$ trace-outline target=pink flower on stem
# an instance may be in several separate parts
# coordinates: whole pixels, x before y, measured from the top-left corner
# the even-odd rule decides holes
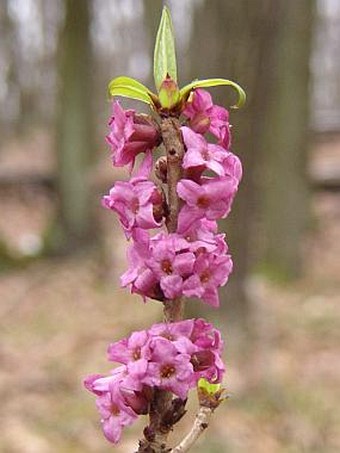
[[[155,324],[150,328],[148,332],[151,337],[163,337],[171,341],[175,341],[183,336],[189,338],[191,335],[194,328],[194,319],[185,319],[185,320],[172,323],[161,323]]]
[[[145,331],[140,331],[138,332],[133,332],[130,337],[121,340],[115,343],[110,344],[108,350],[108,359],[111,361],[115,361],[126,365],[130,376],[140,378],[145,375],[147,368],[148,360],[150,355],[148,343],[149,339],[148,333]]]
[[[170,299],[174,299],[182,294],[182,287],[184,278],[191,274],[195,260],[195,256],[192,252],[186,251],[187,245],[186,240],[175,234],[161,234],[153,238],[151,245],[151,254],[150,259],[146,261],[146,264],[160,281],[160,286],[166,298]]]
[[[183,139],[187,149],[184,156],[183,163],[183,169],[201,168],[202,170],[209,169],[213,171],[220,176],[225,176],[225,169],[222,162],[225,160],[227,152],[224,148],[218,145],[208,143],[203,136],[184,126],[181,128]]]
[[[159,285],[159,281],[155,274],[146,266],[145,262],[151,257],[150,242],[150,238],[148,233],[141,229],[135,229],[133,232],[134,243],[127,249],[127,256],[129,267],[127,271],[120,277],[121,285],[125,287],[130,285],[131,292],[139,294],[143,297],[144,301],[146,297],[149,297],[162,300],[162,296]]]
[[[85,382],[85,386],[98,396],[96,403],[99,412],[101,416],[101,422],[104,435],[109,441],[115,444],[119,442],[123,427],[131,425],[137,418],[136,412],[128,405],[120,389],[124,387],[125,367],[120,367],[115,370],[111,376],[107,377],[100,377],[96,380],[91,375]]]
[[[160,144],[160,136],[159,132],[153,123],[145,115],[137,115],[134,110],[129,110],[125,111],[120,105],[119,101],[113,102],[113,115],[109,123],[110,131],[106,138],[112,149],[112,157],[113,165],[118,166],[122,166],[129,165],[131,170],[133,168],[136,156],[140,153],[145,152],[154,148]]]
[[[214,328],[212,324],[207,322],[204,319],[200,318],[194,320],[193,330],[191,334],[190,338],[193,343],[200,348],[207,349],[211,349],[215,350],[221,354],[223,347],[223,342],[220,331],[218,329]]]
[[[235,178],[239,183],[242,177],[242,165],[240,160],[236,155],[229,151],[227,151],[223,160],[222,165],[224,169],[224,175],[227,175]]]
[[[232,271],[233,264],[230,255],[216,255],[212,253],[205,253],[198,256],[195,262],[194,269],[194,274],[185,281],[183,285],[183,294],[189,297],[198,297],[208,304],[214,307],[218,307],[219,305],[218,287],[223,286],[227,281],[229,276]]]
[[[163,198],[160,189],[156,187],[154,183],[148,179],[150,173],[149,170],[150,165],[148,161],[152,160],[150,151],[145,158],[137,174],[128,181],[118,181],[109,192],[109,195],[104,196],[102,200],[103,206],[117,212],[127,238],[131,238],[131,233],[134,228],[151,229],[160,227],[162,216],[160,215],[162,208]]]
[[[225,234],[216,234],[217,230],[217,225],[216,221],[210,221],[204,218],[202,218],[192,224],[190,228],[186,230],[184,236],[186,240],[189,244],[189,250],[193,252],[197,255],[203,252],[213,252],[217,254],[223,254],[228,251],[228,247],[225,241]]]
[[[177,185],[177,192],[181,199],[187,202],[182,208],[179,214],[178,223],[178,233],[184,233],[198,220],[204,218],[211,220],[215,220],[226,217],[230,211],[233,199],[238,187],[238,180],[229,176],[225,176],[220,178],[202,179],[202,185],[187,179],[181,179]]]
[[[212,324],[208,323],[203,319],[194,319],[194,328],[190,338],[193,343],[200,351],[192,356],[192,361],[195,370],[199,375],[200,377],[204,377],[211,382],[221,382],[223,375],[225,371],[225,367],[221,357],[223,347],[223,343],[220,331],[214,328]]]
[[[148,367],[147,377],[144,380],[147,384],[158,387],[162,389],[171,391],[182,399],[186,399],[191,384],[194,371],[191,362],[190,363],[191,358],[189,354],[180,354],[174,345],[168,340],[164,338],[156,338],[151,342],[152,353],[151,360]]]
[[[203,134],[209,131],[216,137],[218,138],[218,142],[226,149],[229,149],[231,138],[229,120],[229,114],[227,110],[222,107],[213,104],[211,96],[208,92],[202,89],[196,89],[193,93],[190,101],[186,105],[183,113],[189,120],[190,127],[196,132]]]

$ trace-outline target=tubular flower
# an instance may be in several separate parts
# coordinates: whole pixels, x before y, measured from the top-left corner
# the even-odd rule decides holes
[[[133,110],[124,111],[117,100],[113,105],[113,115],[110,120],[109,124],[110,128],[110,132],[106,138],[111,147],[112,153],[112,159],[113,165],[120,167],[128,164],[131,170],[134,165],[135,159],[138,154],[152,149],[159,145],[160,141],[160,135],[154,123],[146,116],[137,113]]]
[[[118,214],[121,224],[127,237],[130,238],[133,228],[151,229],[160,227],[162,218],[161,214],[162,210],[163,197],[160,189],[156,187],[154,183],[147,178],[150,176],[143,171],[139,171],[138,174],[131,178],[130,181],[119,181],[113,186],[108,195],[105,195],[102,200],[103,206],[114,211]],[[145,160],[149,158],[148,155]]]
[[[228,176],[217,178],[202,178],[202,184],[186,179],[181,180],[177,186],[177,192],[181,199],[187,203],[182,207],[179,215],[178,224],[178,232],[183,233],[189,229],[195,221],[204,218],[211,220],[215,220],[226,217],[230,211],[233,199],[236,193],[238,186],[238,182],[235,178]]]
[[[191,100],[186,105],[183,113],[189,120],[189,125],[193,131],[204,134],[209,131],[218,139],[218,143],[222,145],[225,149],[229,149],[231,140],[229,120],[229,112],[222,107],[213,104],[211,96],[206,90],[201,89],[197,89],[193,92]]]

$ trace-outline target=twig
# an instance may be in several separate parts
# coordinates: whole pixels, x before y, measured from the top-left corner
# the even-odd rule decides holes
[[[184,453],[188,451],[195,443],[201,435],[206,429],[209,425],[212,413],[213,413],[213,409],[208,407],[201,406],[197,414],[193,425],[190,431],[180,443],[176,447],[171,450],[171,453]]]

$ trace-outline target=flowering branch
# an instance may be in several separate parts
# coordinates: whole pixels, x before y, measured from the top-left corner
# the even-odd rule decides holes
[[[220,332],[204,319],[183,319],[185,297],[195,297],[214,307],[219,307],[218,288],[225,284],[232,270],[232,262],[224,234],[217,232],[217,220],[228,215],[242,175],[242,166],[237,156],[230,151],[231,140],[228,110],[213,104],[210,94],[200,87],[223,85],[234,87],[239,95],[237,107],[244,102],[245,96],[241,87],[225,79],[211,79],[193,82],[180,90],[177,84],[177,72],[172,24],[169,11],[164,8],[155,46],[154,73],[157,96],[136,80],[121,75],[109,83],[110,95],[128,97],[147,103],[155,115],[138,114],[133,110],[124,110],[118,101],[114,101],[107,139],[112,151],[113,166],[126,166],[130,172],[129,181],[118,181],[102,199],[103,206],[117,213],[127,240],[131,241],[127,251],[129,267],[121,277],[121,285],[142,296],[145,303],[148,299],[162,301],[164,308],[164,321],[145,330],[133,332],[130,336],[109,345],[108,360],[121,364],[106,375],[90,375],[84,380],[85,387],[96,396],[104,434],[110,442],[117,443],[120,439],[123,428],[130,425],[141,415],[149,415],[149,423],[143,430],[144,437],[139,443],[138,453],[176,453],[188,451],[208,425],[212,413],[222,400],[223,388],[221,384],[225,368],[221,357],[223,346]],[[184,415],[189,389],[198,389],[199,410],[191,431],[174,450],[167,446],[168,434]],[[164,144],[165,154],[154,165],[152,153],[159,144]],[[208,142],[204,136],[209,132],[215,139],[215,143]],[[151,179],[153,167],[161,185]],[[163,190],[162,184],[167,184],[167,191]]]

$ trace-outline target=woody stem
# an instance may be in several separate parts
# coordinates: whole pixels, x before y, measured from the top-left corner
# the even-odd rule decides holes
[[[166,153],[167,163],[167,175],[168,195],[167,200],[168,210],[166,222],[168,233],[175,233],[177,230],[177,224],[181,201],[178,196],[177,191],[177,184],[182,177],[182,163],[185,150],[180,129],[180,123],[177,118],[167,117],[161,119],[161,133]],[[169,413],[171,413],[173,396],[171,392],[154,388],[154,394],[151,402],[149,415],[150,423],[144,430],[145,439],[140,442],[138,453],[164,453],[168,450],[166,446],[167,437],[172,428],[172,424],[165,423],[166,417],[169,421]],[[172,300],[166,300],[163,302],[164,308],[164,322],[174,322],[183,319],[183,308],[184,302],[182,298],[177,298]]]
[[[168,206],[168,213],[166,221],[167,229],[169,233],[174,233],[177,229],[178,216],[181,204],[180,200],[177,193],[177,184],[182,177],[182,163],[185,150],[180,129],[180,121],[176,118],[169,117],[162,119],[161,126],[161,132],[164,146],[166,151],[167,163]],[[183,307],[184,303],[182,298],[178,298],[173,300],[166,300],[164,303],[164,320],[167,322],[173,322],[183,319]]]

